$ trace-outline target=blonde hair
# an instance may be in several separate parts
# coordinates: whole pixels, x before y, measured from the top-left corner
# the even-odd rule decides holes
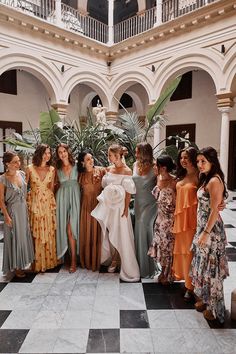
[[[137,144],[136,148],[139,153],[139,159],[137,162],[138,168],[140,172],[141,172],[150,166],[154,165],[153,164],[153,151],[152,146],[148,143],[144,142],[140,142],[142,143]]]
[[[118,144],[113,144],[108,148],[108,152],[111,152],[115,154],[119,154],[122,157],[124,157],[128,155],[128,151],[127,148],[122,146]]]

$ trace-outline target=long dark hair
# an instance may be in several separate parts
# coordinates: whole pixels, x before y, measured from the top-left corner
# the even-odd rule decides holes
[[[17,154],[15,152],[11,151],[6,151],[5,153],[4,151],[3,158],[3,162],[5,170],[7,170],[7,163],[10,163]]]
[[[61,143],[58,145],[57,146],[55,152],[55,164],[57,169],[61,169],[62,167],[62,161],[59,157],[58,151],[60,147],[62,147],[66,150],[68,154],[68,158],[69,162],[73,167],[75,163],[75,162],[74,158],[72,154],[72,152],[70,148],[67,144]]]
[[[37,166],[38,168],[41,165],[43,157],[44,152],[45,154],[46,149],[50,149],[51,157],[47,164],[49,166],[51,165],[52,157],[52,152],[50,146],[46,144],[41,144],[37,146],[33,156],[32,161],[33,165]]]
[[[169,155],[161,155],[157,157],[156,162],[157,167],[166,167],[166,169],[168,173],[173,171],[175,167],[175,165],[172,159]]]
[[[186,176],[187,172],[187,170],[181,166],[180,159],[181,161],[181,154],[185,151],[188,156],[189,160],[193,166],[197,169],[197,160],[196,162],[197,154],[197,150],[193,147],[186,147],[188,148],[184,148],[179,151],[177,159],[177,167],[176,174],[178,179],[182,179]]]
[[[86,170],[84,166],[83,165],[84,159],[87,154],[89,154],[93,156],[93,155],[90,150],[83,150],[85,151],[81,151],[78,155],[77,162],[77,168],[79,173],[87,172],[86,171]]]
[[[212,147],[207,147],[202,149],[196,154],[199,155],[203,155],[207,160],[207,161],[211,163],[211,167],[210,171],[206,174],[202,173],[200,175],[199,185],[202,186],[206,186],[209,182],[211,178],[217,175],[219,175],[220,179],[221,179],[224,186],[223,197],[227,199],[228,193],[226,187],[224,174],[221,168],[219,160],[217,155],[217,151]]]

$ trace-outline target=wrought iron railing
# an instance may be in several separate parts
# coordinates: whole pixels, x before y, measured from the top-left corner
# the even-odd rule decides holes
[[[152,28],[156,20],[156,9],[155,7],[148,10],[147,10],[140,14],[130,18],[115,25],[114,28],[114,42],[117,43],[141,33],[142,33]]]
[[[0,4],[10,6],[29,15],[38,17],[48,22],[50,22],[63,27],[67,29],[103,43],[108,43],[108,26],[105,24],[89,16],[82,15],[79,11],[69,6],[62,3],[59,6],[59,13],[54,0],[0,0]],[[152,28],[156,23],[157,8],[154,7],[139,14],[119,23],[114,26],[114,42],[118,43],[124,40],[144,32]],[[164,23],[191,12],[212,2],[217,0],[163,0],[160,10],[162,12],[161,21]]]

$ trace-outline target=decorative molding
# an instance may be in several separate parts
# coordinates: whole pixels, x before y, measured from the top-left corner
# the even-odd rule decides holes
[[[220,111],[222,111],[222,109],[229,109],[234,106],[234,101],[232,93],[230,92],[231,93],[216,94],[217,100],[217,106]]]

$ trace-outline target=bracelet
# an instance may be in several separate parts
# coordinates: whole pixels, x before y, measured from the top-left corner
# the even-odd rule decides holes
[[[208,234],[210,234],[210,232],[205,229],[204,228],[204,232]]]

